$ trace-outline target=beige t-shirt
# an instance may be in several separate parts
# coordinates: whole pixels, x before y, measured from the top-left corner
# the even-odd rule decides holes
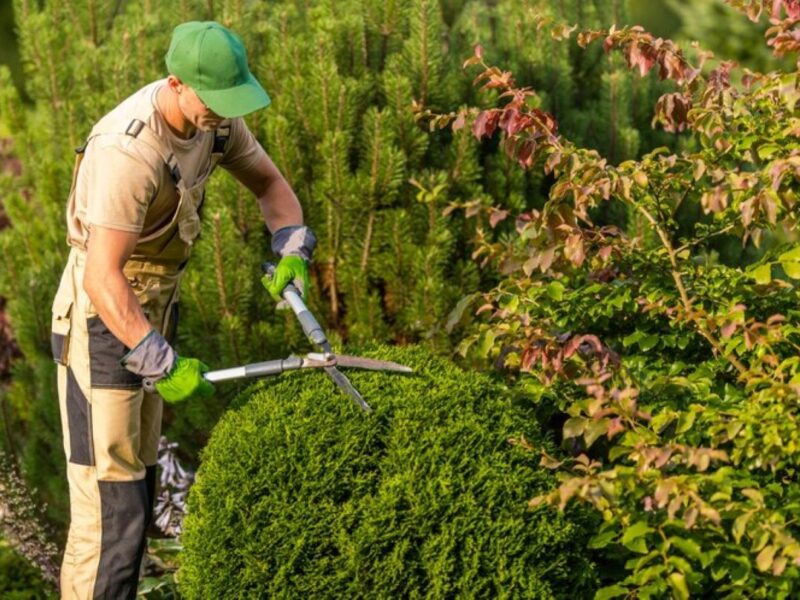
[[[144,121],[162,140],[166,140],[177,160],[183,183],[188,188],[210,175],[214,132],[196,131],[192,138],[184,140],[174,135],[155,106],[155,93],[167,80],[159,80],[144,87],[125,100],[98,122],[92,132],[121,132],[99,135],[90,139],[77,177],[74,197],[68,211],[68,235],[70,245],[84,247],[92,224],[147,236],[170,220],[177,206],[178,198],[174,180],[161,154],[141,139],[123,133],[134,117]],[[240,117],[222,123],[231,123],[230,136],[219,164],[232,173],[249,169],[265,156],[265,152]]]

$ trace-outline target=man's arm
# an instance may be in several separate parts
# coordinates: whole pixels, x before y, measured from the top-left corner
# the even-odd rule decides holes
[[[134,348],[153,328],[145,316],[140,304],[123,272],[123,267],[134,249],[139,238],[139,234],[92,225],[87,247],[87,257],[83,283],[83,287],[102,320],[116,338],[123,342],[129,348]]]
[[[256,196],[265,222],[272,233],[286,226],[303,225],[303,215],[302,208],[295,194],[283,176],[268,156],[264,154],[251,168],[232,172],[234,176]]]

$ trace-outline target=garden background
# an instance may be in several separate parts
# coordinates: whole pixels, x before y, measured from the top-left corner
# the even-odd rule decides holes
[[[800,13],[796,2],[603,0],[544,2],[518,0],[183,1],[164,6],[149,1],[94,0],[83,3],[14,1],[1,3],[0,90],[0,343],[1,514],[4,526],[0,590],[23,598],[45,593],[65,534],[68,511],[54,373],[49,347],[50,303],[65,259],[64,212],[74,153],[95,120],[137,88],[163,75],[163,57],[173,26],[188,19],[216,19],[240,33],[248,47],[251,67],[273,98],[273,106],[248,117],[248,124],[293,186],[318,237],[310,304],[338,346],[393,356],[394,347],[414,347],[396,356],[442,373],[433,383],[457,390],[448,368],[469,371],[483,411],[455,403],[452,409],[518,453],[495,468],[518,468],[518,495],[495,492],[524,513],[536,539],[518,538],[523,545],[565,531],[552,572],[537,572],[545,555],[530,551],[528,589],[516,571],[492,593],[479,586],[492,574],[456,566],[421,569],[418,583],[353,578],[350,596],[397,587],[402,595],[494,595],[507,584],[508,596],[684,597],[707,594],[769,598],[796,594],[800,551],[797,522],[798,295],[797,180],[797,76],[792,33]],[[269,256],[269,239],[254,201],[222,172],[210,184],[202,235],[183,285],[178,350],[219,368],[308,350],[291,314],[277,312],[258,282],[259,263]],[[372,436],[320,379],[301,386],[292,378],[287,386],[219,385],[214,399],[168,409],[163,432],[174,446],[163,458],[200,471],[195,499],[195,540],[219,514],[202,515],[198,507],[216,505],[215,467],[230,451],[236,420],[266,414],[293,428],[299,413],[276,411],[276,404],[292,402],[330,428],[302,424],[301,435],[323,437],[335,429]],[[175,544],[167,538],[155,543],[143,595],[174,597]],[[202,598],[204,555],[188,529],[183,593]],[[433,467],[446,464],[464,432],[456,427],[451,444],[425,448]],[[428,406],[394,407],[385,414],[428,421]],[[234,555],[213,558],[231,567],[230,586],[240,575]],[[307,463],[340,459],[320,447]],[[297,567],[311,585],[332,581]],[[244,476],[269,464],[240,465]],[[265,438],[274,452],[283,451],[278,439]],[[678,46],[631,27],[638,24]],[[411,449],[423,440],[400,436]],[[585,575],[568,581],[569,566]],[[440,500],[457,504],[467,493]]]

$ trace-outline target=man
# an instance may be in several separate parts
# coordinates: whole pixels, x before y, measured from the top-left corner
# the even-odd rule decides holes
[[[315,236],[303,223],[302,209],[292,190],[240,117],[270,104],[269,96],[249,71],[244,47],[237,35],[215,22],[189,22],[175,28],[166,59],[169,78],[148,85],[129,97],[96,124],[83,148],[78,151],[67,215],[70,255],[53,306],[53,353],[58,366],[58,385],[71,504],[71,523],[62,567],[61,590],[63,598],[134,598],[155,492],[155,472],[163,401],[176,402],[213,393],[213,386],[202,377],[208,368],[197,359],[178,356],[171,345],[174,335],[179,282],[200,227],[199,212],[203,201],[205,181],[218,163],[256,195],[266,224],[272,233],[272,248],[281,258],[268,291],[277,299],[288,281],[306,282]]]

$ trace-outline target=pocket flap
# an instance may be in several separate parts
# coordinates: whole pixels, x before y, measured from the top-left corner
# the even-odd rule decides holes
[[[58,334],[65,335],[69,333],[71,315],[73,304],[73,299],[66,294],[59,292],[54,300],[52,308],[52,332]]]

